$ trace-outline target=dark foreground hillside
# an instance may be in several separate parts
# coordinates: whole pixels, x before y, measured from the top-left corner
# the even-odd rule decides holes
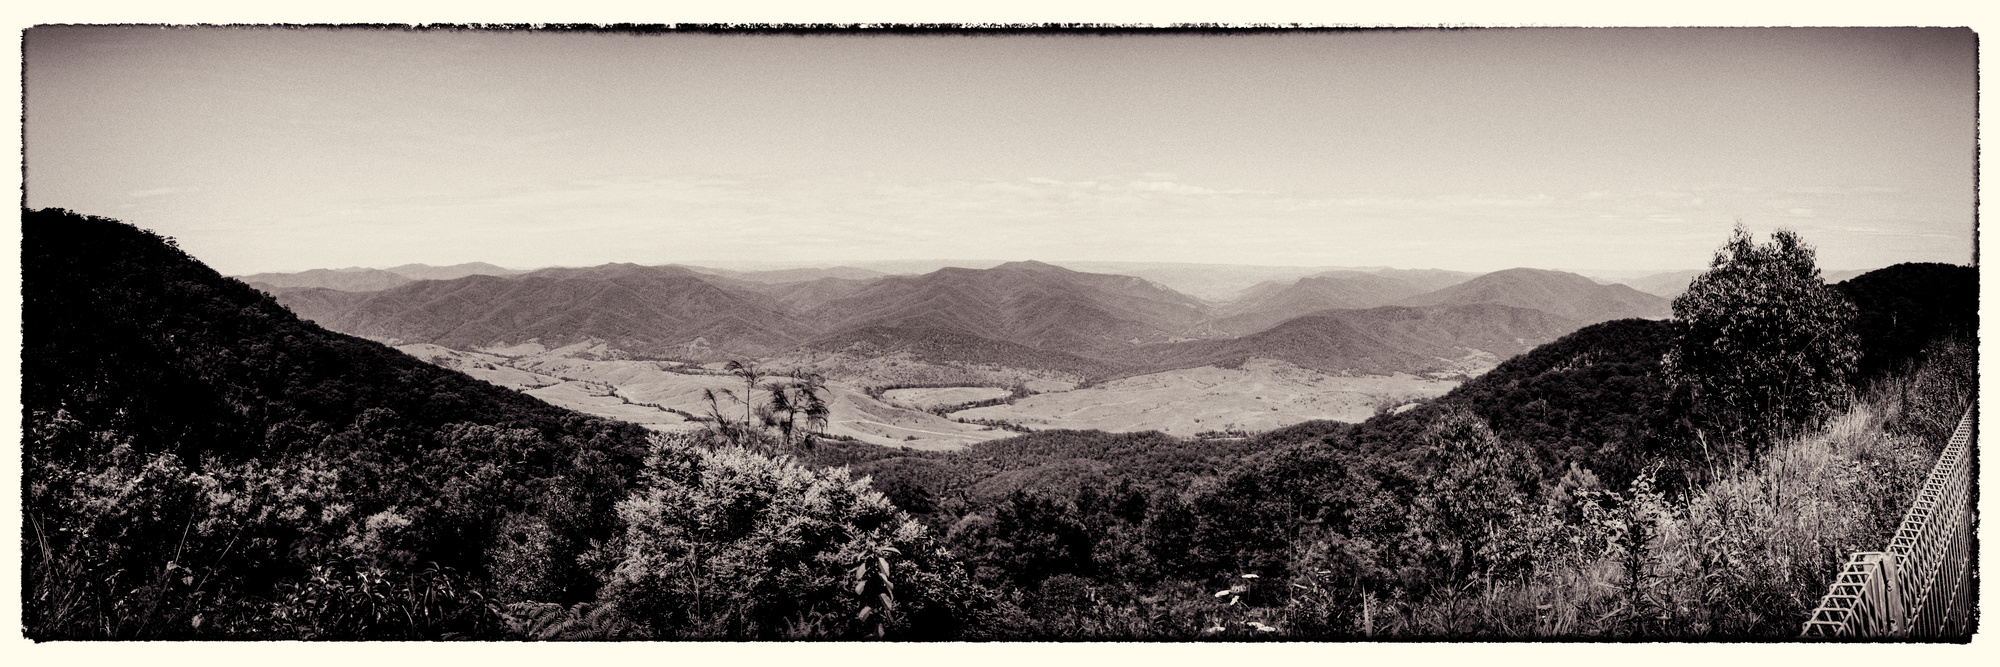
[[[79,429],[114,431],[131,439],[128,448],[139,454],[173,453],[194,465],[209,457],[230,461],[318,447],[325,438],[360,425],[429,431],[456,421],[510,428],[534,428],[540,436],[586,435],[602,429],[637,436],[629,427],[592,419],[418,360],[376,343],[332,332],[298,318],[263,293],[213,271],[155,235],[111,220],[39,210],[23,217],[23,404],[29,424],[48,423],[58,410]],[[38,460],[82,460],[106,455],[112,443],[39,443],[27,453]]]
[[[1645,463],[1673,453],[1664,451],[1676,438],[1667,414],[1668,389],[1659,374],[1661,358],[1672,335],[1671,322],[1628,318],[1592,325],[1509,360],[1436,399],[1401,413],[1380,415],[1356,427],[1353,437],[1363,447],[1392,457],[1404,453],[1401,448],[1441,416],[1455,410],[1468,411],[1486,421],[1497,435],[1521,448],[1523,455],[1557,476],[1572,463],[1597,472],[1613,485],[1627,484]]]
[[[533,515],[551,502],[580,503],[605,513],[640,465],[647,438],[637,426],[586,417],[300,320],[255,289],[218,274],[152,233],[102,218],[44,209],[23,215],[24,624],[30,638],[311,637],[437,637],[446,632],[475,633],[493,623],[474,584],[485,579],[492,537],[509,515]],[[423,601],[399,627],[366,627],[344,606],[391,604],[356,592],[372,581]],[[575,547],[609,536],[609,522],[554,526]],[[571,572],[568,595],[587,595],[595,583]]]
[[[1978,329],[1979,282],[1977,268],[1937,263],[1903,263],[1867,273],[1834,285],[1858,308],[1855,329],[1861,340],[1860,378],[1877,379],[1920,359],[1928,343],[1945,338],[1975,339]]]

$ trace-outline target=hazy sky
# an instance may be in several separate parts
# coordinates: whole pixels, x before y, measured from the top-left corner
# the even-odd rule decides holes
[[[114,217],[178,238],[183,248],[225,273],[482,260],[512,267],[719,260],[1070,259],[1297,265],[1379,265],[1486,270],[1521,266],[1622,269],[1702,267],[1737,218],[1759,233],[1792,227],[1818,247],[1824,268],[1872,268],[1903,261],[1967,262],[1973,249],[1975,35],[1951,29],[1530,29],[1238,35],[756,36],[351,30],[42,27],[29,30],[25,47],[27,203]]]

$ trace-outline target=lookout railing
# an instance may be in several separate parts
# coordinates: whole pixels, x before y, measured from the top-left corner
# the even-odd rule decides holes
[[[1883,551],[1853,553],[1803,627],[1801,638],[1888,638],[1939,639],[1968,637],[1971,632],[1972,599],[1971,530],[1973,513],[1970,500],[1972,466],[1971,454],[1975,419],[1969,407],[1891,541]]]

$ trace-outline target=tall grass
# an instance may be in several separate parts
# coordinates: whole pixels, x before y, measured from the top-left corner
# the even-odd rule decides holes
[[[1579,566],[1543,568],[1510,582],[1496,582],[1481,590],[1454,591],[1397,608],[1390,634],[1417,636],[1540,638],[1792,639],[1850,552],[1883,549],[1915,496],[1940,447],[1940,423],[1955,423],[1970,399],[1962,379],[1970,367],[1960,352],[1946,351],[1920,370],[1878,383],[1814,431],[1784,440],[1757,458],[1710,471],[1709,484],[1671,499],[1659,499],[1654,537],[1646,544],[1612,544],[1602,556]],[[1644,501],[1630,491],[1609,500],[1614,505]]]

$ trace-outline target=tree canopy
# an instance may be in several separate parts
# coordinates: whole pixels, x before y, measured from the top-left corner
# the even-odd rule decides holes
[[[1777,230],[1769,243],[1760,244],[1740,225],[1714,257],[1709,271],[1694,278],[1687,291],[1672,303],[1678,329],[1663,361],[1663,373],[1705,437],[1719,437],[1723,443],[1758,449],[1780,434],[1803,423],[1839,401],[1859,359],[1858,340],[1852,330],[1855,309],[1843,296],[1823,283],[1813,249],[1791,230]]]

